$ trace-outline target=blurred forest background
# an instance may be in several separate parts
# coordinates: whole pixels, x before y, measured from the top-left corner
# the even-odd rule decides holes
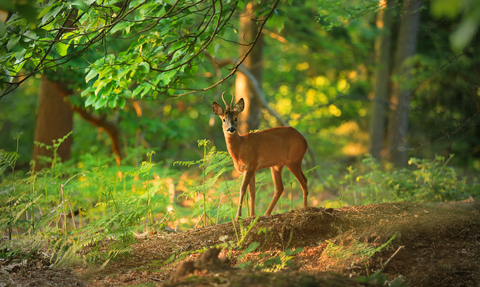
[[[190,12],[178,11],[176,22],[169,22],[169,18],[157,19],[169,4],[156,3],[140,6],[141,1],[120,1],[112,7],[120,7],[125,2],[142,7],[118,21],[102,7],[85,1],[95,12],[71,2],[37,3],[40,23],[30,31],[24,19],[9,15],[7,31],[3,36],[2,58],[4,94],[1,99],[0,147],[8,151],[16,150],[15,134],[21,133],[17,166],[27,171],[31,159],[46,154],[34,147],[34,140],[47,144],[73,131],[58,153],[62,159],[79,162],[82,155],[114,155],[119,161],[132,153],[142,154],[139,148],[155,151],[153,162],[164,162],[167,167],[173,161],[194,159],[200,152],[196,145],[197,139],[208,139],[221,150],[226,150],[219,122],[212,114],[211,103],[219,100],[219,94],[225,90],[228,103],[231,95],[247,98],[249,123],[241,131],[269,128],[283,124],[262,104],[267,103],[284,121],[304,134],[314,152],[317,163],[323,166],[346,165],[369,152],[377,159],[392,159],[404,167],[408,157],[430,158],[455,154],[452,164],[468,171],[480,172],[479,83],[477,40],[472,36],[460,47],[455,46],[455,33],[467,19],[472,1],[405,1],[410,7],[400,1],[323,1],[250,3],[242,16],[239,9],[247,3],[239,2],[233,15],[220,15],[221,31],[214,35],[215,22],[205,23],[201,9],[207,9],[211,3],[184,2]],[[255,47],[242,65],[255,77],[265,102],[260,102],[251,83],[240,70],[214,88],[203,90],[229,74],[252,44],[260,25],[262,29]],[[58,31],[59,27],[75,17],[88,24],[98,21],[97,26],[86,30]],[[411,24],[410,30],[401,35],[402,19],[413,11],[418,22],[407,19],[403,25]],[[192,45],[187,47],[202,20],[206,31]],[[225,2],[223,14],[230,13],[235,2]],[[274,4],[276,9],[264,27],[262,22]],[[164,72],[174,62],[184,64],[180,69]],[[170,63],[161,57],[172,57],[172,51],[178,59]],[[99,36],[97,42],[87,43],[89,35]],[[70,15],[68,7],[81,9]],[[10,86],[16,82],[23,82],[15,90]],[[112,25],[104,32],[100,25]],[[47,42],[57,36],[57,43]],[[396,110],[406,110],[400,117]],[[47,51],[49,55],[39,63]]]
[[[8,195],[15,179],[24,178],[15,191],[32,189],[47,196],[62,196],[64,190],[83,208],[107,208],[112,200],[99,207],[98,203],[122,189],[137,193],[144,187],[147,203],[162,188],[165,192],[161,209],[164,215],[173,210],[173,197],[183,192],[199,192],[220,185],[215,180],[235,180],[228,155],[213,152],[226,150],[220,122],[212,112],[212,101],[221,102],[221,93],[225,91],[227,103],[231,96],[245,99],[247,108],[241,120],[243,132],[285,125],[293,126],[305,136],[311,149],[305,158],[306,169],[320,166],[307,174],[311,185],[312,205],[323,204],[321,197],[332,199],[353,188],[356,181],[364,188],[372,185],[371,181],[360,182],[367,171],[375,172],[377,184],[388,171],[392,177],[376,190],[369,202],[379,201],[379,189],[389,185],[399,199],[412,200],[417,194],[399,194],[398,190],[411,190],[421,174],[412,175],[412,182],[406,182],[407,169],[445,168],[442,173],[426,175],[423,184],[433,177],[433,191],[449,195],[424,198],[442,200],[464,198],[469,192],[458,193],[457,187],[466,182],[475,187],[474,177],[480,170],[480,58],[477,29],[480,18],[480,5],[472,0],[306,1],[151,1],[129,0],[101,2],[92,0],[56,1],[1,1],[2,19],[0,26],[1,44],[0,149],[20,154],[14,164],[6,165],[3,172],[3,192]],[[145,178],[141,184],[125,183],[128,172],[136,168],[130,179]],[[221,162],[207,173],[184,166],[199,165],[205,171],[207,165]],[[236,201],[238,181],[226,187]],[[77,173],[83,173],[77,185],[65,182]],[[454,171],[453,186],[442,185]],[[271,184],[266,172],[264,183]],[[207,164],[208,155],[216,158]],[[351,204],[359,202],[354,194]],[[49,186],[56,192],[48,195]],[[288,185],[299,187],[293,180]],[[321,195],[328,190],[332,196]],[[446,162],[456,170],[446,168]]]

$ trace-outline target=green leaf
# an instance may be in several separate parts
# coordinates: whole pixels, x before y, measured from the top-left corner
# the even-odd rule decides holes
[[[9,51],[13,49],[18,43],[20,39],[20,37],[15,37],[17,38],[11,38],[7,44],[7,50],[9,50]]]
[[[42,25],[46,23],[49,19],[56,16],[56,15],[63,6],[58,4],[59,3],[52,4],[46,13],[43,15],[41,23]],[[46,27],[42,27],[45,29],[46,29]],[[54,9],[52,8],[57,7]]]
[[[108,102],[108,98],[106,97],[104,98],[99,98],[101,99],[97,101],[94,106],[96,110],[97,109],[104,107],[107,103]]]
[[[141,71],[139,72],[146,73],[150,72],[150,67],[148,63],[144,62],[143,62],[138,65],[138,69]]]
[[[23,41],[25,42],[29,42],[33,40],[37,40],[39,38],[35,32],[36,31],[29,30],[27,31],[23,34],[24,36]]]
[[[242,1],[238,1],[237,3],[237,7],[238,7],[240,11],[243,11],[245,7],[247,2],[245,1],[246,2]]]
[[[54,5],[49,5],[42,9],[43,10],[39,13],[38,18],[41,18],[42,17],[52,9],[53,6],[54,8]]]
[[[142,99],[152,88],[152,85],[150,84],[149,83],[141,93],[140,95]]]
[[[15,53],[15,58],[18,60],[23,60],[24,57],[27,51],[28,50],[24,49],[20,51]]]
[[[277,28],[279,33],[283,30],[284,26],[284,23],[285,17],[283,17],[279,16],[281,17],[276,17],[276,21],[274,23],[275,27]]]
[[[120,97],[119,100],[118,104],[117,102],[119,108],[122,109],[123,109],[126,103],[126,99],[122,97]]]
[[[100,95],[104,94],[103,92],[103,88],[109,83],[105,81],[100,81],[98,80],[94,83],[99,84],[96,87],[95,92],[94,90],[95,95],[99,96]]]
[[[113,82],[110,81],[103,89],[102,93],[105,95],[109,95],[111,93],[113,86]]]
[[[125,76],[132,70],[129,68],[124,70],[120,70],[116,71],[118,72],[113,78],[113,80],[117,81],[121,80],[125,80]]]
[[[87,107],[93,104],[96,100],[96,96],[94,95],[90,95],[85,102],[85,107]]]
[[[176,70],[173,70],[163,73],[160,74],[159,77],[162,82],[163,85],[168,85],[171,81],[172,79],[175,75],[177,71]]]
[[[63,8],[64,7],[62,3],[61,5],[60,5],[54,10],[53,11],[52,16],[55,18],[58,14]]]
[[[66,56],[67,54],[68,46],[70,45],[67,45],[61,42],[57,42],[56,44],[55,42],[55,47],[57,51],[60,55],[61,56]]]
[[[92,68],[86,76],[85,79],[86,83],[87,83],[98,75],[98,71],[94,68]]]
[[[145,83],[143,83],[140,85],[133,91],[132,98],[134,97],[142,91],[145,87],[145,85],[144,85]]]
[[[277,28],[278,32],[280,32],[282,31],[284,27],[284,23],[285,17],[280,16],[276,14],[274,14],[268,19],[267,23],[272,26],[276,28]]]
[[[114,33],[120,30],[123,30],[133,25],[133,23],[127,22],[122,22],[120,23],[115,25],[110,31],[112,33]],[[128,31],[127,32],[128,34]]]
[[[16,73],[20,72],[21,68],[25,65],[26,61],[24,61],[20,62],[15,68],[14,66],[14,70]]]
[[[111,108],[115,108],[117,106],[118,98],[117,96],[113,97],[108,101],[108,106]]]
[[[78,0],[74,2],[73,1],[72,6],[73,6],[80,10],[84,12],[88,12],[89,11],[89,7],[85,2],[81,0]]]
[[[198,66],[194,64],[190,67],[190,75],[195,76],[198,70]]]
[[[175,51],[179,50],[179,51],[183,49],[179,49],[185,47],[186,45],[185,43],[180,41],[176,41],[170,48],[169,51],[170,53]]]

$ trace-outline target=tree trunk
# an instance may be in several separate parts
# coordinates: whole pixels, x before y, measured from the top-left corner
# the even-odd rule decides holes
[[[379,4],[380,9],[377,15],[376,26],[382,32],[375,38],[375,59],[376,65],[374,73],[374,99],[371,106],[370,131],[370,142],[369,153],[378,160],[380,160],[383,147],[383,143],[385,132],[385,114],[389,84],[390,67],[391,31],[391,15],[390,10],[393,5],[393,1],[380,0]]]
[[[47,77],[43,74],[41,81],[38,113],[34,141],[42,143],[51,146],[53,141],[63,137],[73,130],[73,111],[62,95],[62,91],[60,87],[57,83],[49,81]],[[50,166],[50,164],[41,164],[39,157],[44,156],[52,158],[54,155],[52,149],[47,150],[45,147],[39,147],[34,144],[33,154],[33,158],[36,162],[35,171],[38,171],[45,167]],[[57,151],[57,156],[64,160],[69,159],[71,154],[71,146],[73,142],[72,136],[69,136],[59,147]]]
[[[239,115],[238,122],[239,133],[244,134],[259,128],[260,118],[261,113],[260,104],[256,98],[252,89],[248,83],[247,77],[242,73],[236,73],[236,81],[235,85],[237,102],[242,97],[245,101],[245,110]],[[239,49],[240,57],[246,53],[256,36],[260,27],[257,25],[254,13],[256,5],[251,2],[246,5],[246,6],[240,17],[240,26],[239,37],[240,47]],[[261,87],[262,82],[263,58],[263,37],[261,34],[254,47],[243,63],[243,64],[254,76]]]
[[[391,109],[389,118],[388,139],[388,159],[397,166],[405,166],[407,162],[407,157],[406,152],[408,148],[406,136],[408,129],[408,108],[412,91],[407,85],[410,80],[410,75],[411,65],[405,62],[407,59],[415,55],[417,43],[418,32],[420,20],[420,8],[422,4],[422,0],[404,0],[402,8],[402,12],[398,38],[397,50],[395,60],[394,74],[396,78],[393,84],[392,93],[390,101]]]

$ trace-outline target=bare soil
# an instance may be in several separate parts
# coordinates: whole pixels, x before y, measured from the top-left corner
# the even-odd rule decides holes
[[[135,250],[129,255],[102,266],[53,269],[39,259],[31,258],[25,263],[0,261],[0,286],[130,286],[134,285],[149,286],[373,286],[381,286],[380,282],[358,283],[358,277],[370,275],[379,270],[386,276],[387,283],[399,278],[408,286],[480,286],[480,203],[472,199],[463,202],[449,203],[393,203],[332,209],[315,208],[311,207],[266,217],[261,217],[246,237],[242,248],[246,248],[251,242],[260,242],[261,247],[241,260],[243,262],[247,260],[259,264],[287,249],[305,248],[294,257],[294,266],[275,272],[238,268],[237,258],[243,251],[221,250],[211,249],[201,255],[194,251],[182,260],[174,260],[167,264],[163,263],[174,254],[202,249],[206,246],[214,246],[223,242],[237,240],[235,229],[232,222],[195,229],[180,233],[157,234],[138,239],[131,247]],[[366,247],[380,247],[391,239],[391,243],[372,255],[365,255]],[[247,226],[254,218],[243,219],[243,225]],[[237,233],[241,227],[237,223]]]

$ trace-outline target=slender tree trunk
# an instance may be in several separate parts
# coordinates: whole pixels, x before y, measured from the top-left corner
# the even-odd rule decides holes
[[[406,153],[408,146],[406,137],[408,129],[408,108],[412,91],[407,85],[410,79],[410,73],[411,67],[406,60],[415,55],[417,45],[417,41],[420,18],[420,8],[422,4],[422,0],[404,0],[402,8],[402,12],[398,38],[398,44],[395,60],[394,74],[396,78],[393,84],[392,93],[390,101],[391,109],[389,118],[388,139],[388,159],[397,166],[405,166],[407,162],[407,157]]]
[[[38,114],[37,119],[34,140],[50,146],[52,145],[52,141],[63,137],[73,130],[73,111],[62,95],[62,90],[58,84],[49,80],[44,74],[41,79]],[[52,149],[48,150],[44,147],[39,147],[34,144],[33,155],[33,160],[36,160],[35,170],[38,171],[45,167],[50,165],[41,164],[39,157],[44,156],[52,158],[53,154]],[[71,147],[73,140],[71,135],[61,144],[57,152],[57,156],[64,160],[69,159],[71,154]]]
[[[380,161],[385,131],[385,115],[389,83],[390,70],[391,62],[390,64],[391,34],[391,15],[390,10],[393,5],[393,1],[381,0],[379,2],[380,9],[377,15],[376,26],[382,31],[377,37],[375,41],[375,57],[376,65],[374,75],[374,99],[371,107],[370,130],[370,144],[369,151],[372,156]]]
[[[244,134],[259,127],[261,113],[260,104],[256,98],[252,89],[248,83],[247,77],[242,73],[236,73],[236,98],[237,102],[242,97],[245,101],[245,109],[239,116],[239,122],[238,127],[240,134]],[[259,29],[259,25],[257,25],[254,13],[256,3],[250,2],[246,6],[240,17],[240,21],[239,42],[241,43],[239,51],[240,56],[244,55],[247,51],[252,43]],[[255,77],[260,85],[261,86],[262,81],[263,59],[263,35],[260,36],[253,49],[243,63],[243,64]]]

